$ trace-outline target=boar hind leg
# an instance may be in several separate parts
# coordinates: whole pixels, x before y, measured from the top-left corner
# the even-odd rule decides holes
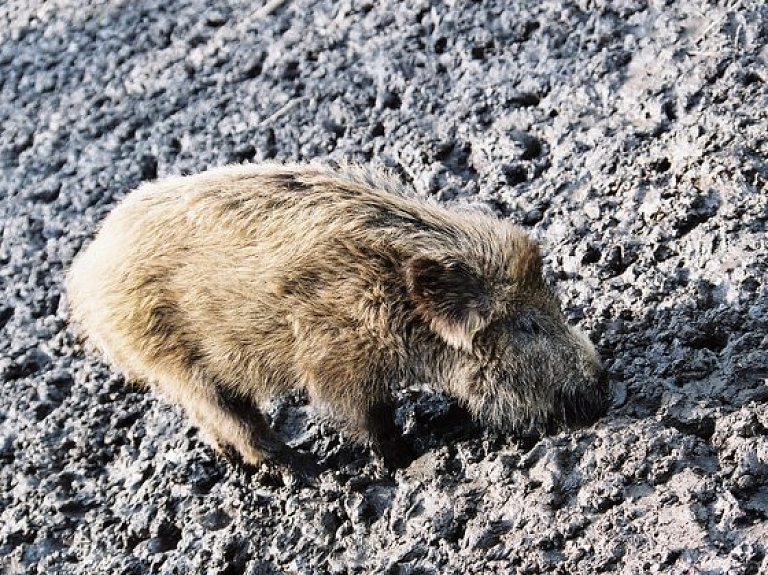
[[[249,466],[258,466],[263,463],[292,470],[307,479],[314,477],[317,473],[311,461],[288,446],[274,433],[260,409],[250,398],[240,396],[223,385],[211,380],[201,381],[199,377],[196,386],[186,386],[182,392],[176,391],[174,399],[184,407],[201,430],[217,450],[228,456],[233,456]]]

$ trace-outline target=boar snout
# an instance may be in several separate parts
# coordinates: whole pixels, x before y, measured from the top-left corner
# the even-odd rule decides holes
[[[591,425],[606,414],[609,404],[608,375],[602,367],[599,367],[593,384],[580,386],[576,388],[565,387],[556,392],[553,416],[547,423],[547,433],[556,433],[562,430],[573,429]]]
[[[485,422],[502,432],[529,436],[555,433],[592,424],[606,413],[609,399],[607,376],[592,343],[581,331],[568,325],[555,306],[556,300],[552,298],[546,307],[521,310],[510,319],[493,323],[475,339],[475,356],[466,360],[466,370],[457,370],[454,392],[467,406],[478,421]]]

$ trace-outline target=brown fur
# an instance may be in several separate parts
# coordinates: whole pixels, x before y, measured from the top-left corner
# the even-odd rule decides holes
[[[334,169],[324,166],[267,164],[225,167],[189,177],[176,177],[144,185],[126,197],[108,216],[94,242],[76,259],[67,280],[73,318],[116,367],[135,379],[150,382],[186,410],[219,449],[233,450],[251,465],[267,460],[294,465],[297,456],[273,434],[258,407],[259,400],[293,389],[306,389],[311,399],[323,403],[395,465],[405,463],[393,422],[392,388],[426,381],[461,400],[477,419],[502,430],[552,429],[591,422],[605,410],[606,394],[594,348],[584,336],[566,324],[557,299],[542,279],[540,250],[516,225],[483,214],[458,212],[415,198],[388,174],[351,166]]]

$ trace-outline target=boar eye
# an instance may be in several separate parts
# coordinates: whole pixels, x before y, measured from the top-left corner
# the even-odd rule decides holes
[[[542,327],[534,320],[530,318],[516,318],[512,323],[512,334],[518,337],[534,337],[542,333]]]

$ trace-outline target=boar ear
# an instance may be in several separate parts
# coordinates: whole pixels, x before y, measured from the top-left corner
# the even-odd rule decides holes
[[[422,257],[414,257],[405,265],[405,278],[409,296],[415,305],[417,312],[437,335],[453,347],[471,351],[473,336],[488,324],[491,310],[490,299],[481,277],[465,263],[457,259],[448,258],[439,260]]]

